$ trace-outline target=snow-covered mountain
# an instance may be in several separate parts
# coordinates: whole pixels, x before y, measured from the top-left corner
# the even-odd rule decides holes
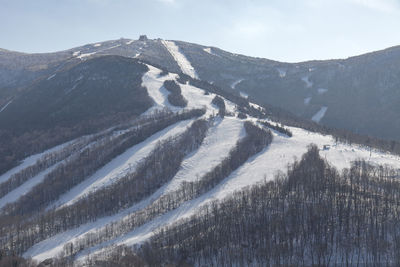
[[[138,40],[122,39],[90,44],[55,53],[29,54],[0,50],[0,109],[5,107],[13,98],[17,92],[21,93],[26,85],[43,76],[49,77],[58,71],[71,64],[94,57],[105,55],[117,55],[140,59],[175,73],[183,71],[190,76],[213,83],[226,91],[251,98],[253,102],[276,106],[303,118],[312,119],[320,124],[335,128],[346,129],[356,133],[394,140],[399,140],[400,126],[398,104],[400,100],[398,93],[399,83],[399,46],[380,51],[346,59],[292,63],[279,62],[260,58],[254,58],[227,52],[217,48],[179,41],[166,41],[159,39],[148,39],[144,36]],[[173,58],[181,55],[185,55],[178,62]]]
[[[81,265],[94,257],[106,257],[110,251],[121,245],[131,247],[148,241],[160,231],[199,214],[216,201],[222,201],[251,186],[273,181],[310,149],[310,144],[315,144],[326,163],[341,172],[351,168],[353,163],[363,159],[369,166],[384,166],[392,171],[385,178],[396,179],[400,170],[400,156],[385,150],[387,142],[380,143],[350,133],[327,129],[311,122],[306,122],[269,107],[263,107],[253,102],[249,91],[249,98],[245,98],[205,81],[198,80],[206,73],[192,61],[193,55],[184,53],[188,48],[180,42],[143,39],[139,41],[123,39],[90,45],[69,51],[68,64],[60,55],[60,65],[44,75],[12,98],[0,111],[3,138],[9,138],[11,146],[3,149],[4,158],[16,147],[21,150],[10,154],[16,158],[9,160],[10,164],[23,155],[38,152],[25,158],[15,166],[4,165],[5,172],[0,176],[0,249],[6,253],[12,251],[41,262],[51,258],[63,257]],[[230,77],[217,83],[229,82],[232,91],[239,90],[247,77]],[[205,48],[200,51],[214,57],[223,57],[225,52],[212,48]],[[290,77],[291,68],[280,67],[276,74],[282,79]],[[330,109],[322,107],[312,119],[319,122]],[[309,89],[315,85],[308,75],[302,81]],[[12,147],[13,138],[24,145]],[[320,89],[317,94],[327,94],[326,89]],[[120,56],[109,56],[111,50]],[[246,62],[243,56],[234,56]]]

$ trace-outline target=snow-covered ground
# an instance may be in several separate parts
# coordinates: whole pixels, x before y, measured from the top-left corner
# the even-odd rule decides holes
[[[4,197],[0,198],[0,209],[2,209],[6,204],[11,203],[17,200],[22,196],[29,192],[34,186],[42,182],[46,176],[48,174],[56,168],[61,163],[58,163],[46,169],[35,176],[31,178],[21,185],[4,196]]]
[[[101,49],[100,49],[94,52],[84,53],[80,53],[80,51],[74,52],[73,55],[74,56],[82,60],[84,60],[89,57],[96,54],[97,53],[112,49],[118,47],[122,45],[120,44],[115,45],[110,47],[108,47]],[[101,44],[95,44],[94,47],[96,47],[96,48],[101,46]]]
[[[86,59],[86,58],[91,56],[97,53],[98,52],[92,52],[90,53],[79,53],[76,57],[82,60]]]
[[[304,82],[305,82],[306,88],[310,88],[314,85],[313,84],[309,79],[309,76],[305,76],[300,79]]]
[[[162,110],[163,108],[167,108],[173,111],[177,111],[182,109],[174,106],[169,103],[167,98],[170,92],[163,87],[164,80],[175,80],[178,75],[170,73],[164,76],[160,77],[161,70],[150,65],[148,65],[149,70],[142,78],[142,86],[146,87],[149,95],[153,99],[154,105],[145,113],[149,114],[157,110]]]
[[[235,145],[237,141],[246,135],[242,121],[231,117],[226,117],[223,119],[217,117],[209,131],[200,148],[184,160],[179,171],[169,185],[166,191],[171,191],[178,188],[181,182],[186,181],[194,181],[213,168],[218,164],[226,157],[227,157],[230,151]]]
[[[240,91],[240,96],[246,99],[248,98],[248,94],[244,92]]]
[[[329,89],[323,88],[318,88],[317,90],[318,94],[322,95],[323,94],[329,91],[327,90]]]
[[[37,244],[27,251],[24,256],[32,256],[37,260],[41,261],[49,257],[53,257],[62,251],[64,243],[72,241],[80,237],[89,232],[102,227],[108,223],[121,220],[130,213],[143,208],[150,204],[164,194],[177,189],[183,181],[192,181],[199,178],[202,175],[218,164],[227,156],[238,140],[244,137],[245,133],[242,121],[229,117],[223,119],[218,118],[214,121],[203,142],[199,149],[187,156],[183,161],[180,169],[171,182],[158,190],[151,196],[121,213],[111,216],[103,218],[57,235],[49,239],[43,241]],[[108,169],[112,172],[111,165],[116,164],[119,166],[126,165],[126,160],[123,156],[119,156],[109,164],[102,169]],[[140,144],[144,149],[150,142],[147,140]],[[189,125],[189,121],[178,123],[179,127],[183,127],[183,124]],[[133,151],[128,152],[134,157],[136,153]],[[178,134],[176,125],[173,131]],[[157,139],[152,141],[156,143]]]
[[[61,150],[66,147],[66,146],[75,142],[79,139],[78,137],[78,139],[67,142],[54,147],[40,153],[30,156],[25,159],[17,166],[11,169],[5,173],[1,175],[0,176],[0,183],[2,183],[8,180],[13,175],[28,167],[33,165],[40,159],[47,154],[50,153]]]
[[[328,109],[328,107],[324,106],[310,119],[313,121],[319,123],[323,117],[324,117],[326,112]]]
[[[287,127],[293,134],[292,138],[274,131],[274,137],[272,143],[262,151],[252,157],[213,189],[195,199],[185,202],[178,208],[155,218],[147,223],[122,236],[83,251],[79,255],[79,260],[84,260],[86,255],[106,251],[110,245],[117,245],[121,244],[132,245],[145,241],[160,227],[165,226],[192,215],[199,211],[204,204],[216,199],[222,199],[228,196],[233,192],[266,180],[272,180],[280,171],[285,171],[288,165],[296,159],[300,159],[312,142],[320,148],[320,155],[334,166],[341,170],[350,166],[351,162],[358,159],[364,159],[375,164],[387,164],[395,168],[400,168],[400,157],[361,146],[336,143],[332,136],[313,133],[296,127]],[[217,117],[210,128],[200,148],[185,157],[179,170],[172,180],[158,190],[149,197],[121,212],[112,216],[105,217],[59,234],[41,242],[35,245],[26,252],[23,256],[30,256],[39,261],[55,256],[62,251],[64,244],[77,239],[88,233],[104,227],[108,223],[121,221],[132,213],[146,207],[163,195],[178,188],[183,181],[192,181],[201,177],[225,158],[238,140],[245,136],[243,121],[235,117],[226,116],[224,119]],[[181,132],[189,125],[192,120],[188,120],[173,125],[148,138],[143,142],[132,147],[103,167],[81,184],[62,196],[57,206],[70,204],[86,194],[104,186],[108,185],[134,169],[143,157],[149,154],[158,142]],[[175,112],[183,109],[171,105],[167,98],[169,93],[163,86],[164,80],[176,80],[178,76],[172,73],[160,77],[161,70],[149,65],[149,71],[142,77],[142,85],[147,88],[149,95],[154,101],[154,105],[146,114],[165,108]],[[218,110],[211,102],[215,95],[211,93],[207,94],[203,90],[188,84],[181,84],[182,95],[188,102],[187,108],[208,108],[205,117],[217,114]],[[319,122],[325,114],[327,107],[323,107],[313,116],[313,120]],[[236,105],[225,99],[226,108],[228,112],[236,113]],[[164,41],[164,46],[179,50],[173,42]],[[307,86],[312,84],[307,77],[304,81]],[[311,97],[304,99],[304,104],[309,104]],[[13,172],[22,167],[17,167],[9,172],[7,178]],[[183,60],[178,56],[174,57],[178,62]],[[249,103],[256,108],[260,108],[257,104]],[[247,120],[257,121],[254,117]],[[323,146],[330,146],[324,150]]]
[[[93,254],[105,252],[109,249],[108,245],[120,245],[124,244],[130,246],[144,242],[153,235],[158,228],[171,224],[181,219],[189,217],[197,213],[203,205],[217,199],[222,199],[229,196],[234,192],[248,186],[254,185],[261,182],[271,180],[280,172],[285,171],[288,165],[299,159],[307,150],[308,145],[312,143],[316,144],[321,149],[320,154],[324,158],[332,165],[341,170],[350,167],[350,162],[360,159],[364,159],[377,164],[387,164],[395,168],[400,168],[400,157],[377,151],[371,151],[367,148],[355,145],[351,146],[340,143],[336,144],[334,138],[316,133],[309,132],[300,128],[288,127],[293,134],[291,138],[278,133],[273,133],[274,137],[273,141],[270,146],[251,158],[243,165],[226,178],[217,186],[205,194],[195,199],[184,203],[177,209],[160,216],[123,236],[96,246],[80,254],[79,260],[84,260],[89,251]],[[326,150],[322,149],[325,144],[331,147]]]
[[[187,74],[193,78],[198,78],[198,76],[195,70],[191,64],[183,53],[179,51],[179,47],[172,41],[161,40],[162,43],[170,53],[177,63],[181,69],[183,73]]]
[[[119,179],[128,173],[134,172],[139,163],[154,150],[158,143],[183,132],[190,124],[193,120],[185,120],[187,121],[182,121],[170,126],[163,130],[151,136],[144,141],[130,148],[107,164],[100,169],[90,177],[60,197],[58,201],[51,206],[55,207],[71,205],[82,197],[88,194],[117,181]]]
[[[235,81],[231,84],[231,88],[233,89],[236,89],[236,86],[244,80],[245,79],[239,79]]]
[[[286,71],[287,73],[286,69],[278,68],[277,69],[277,70],[279,74],[280,77],[282,78],[286,77]]]

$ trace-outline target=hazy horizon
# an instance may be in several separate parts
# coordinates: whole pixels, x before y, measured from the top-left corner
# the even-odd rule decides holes
[[[54,52],[68,49],[86,44],[122,38],[137,39],[142,33],[153,39],[158,38],[183,41],[221,48],[229,52],[287,62],[345,58],[388,48],[400,44],[400,39],[395,30],[400,27],[400,0],[303,0],[294,2],[287,0],[273,0],[266,3],[260,0],[245,1],[225,0],[218,1],[168,0],[129,1],[125,0],[67,0],[54,2],[49,0],[25,1],[21,0],[11,1],[0,0],[2,7],[0,11],[0,22],[3,26],[0,38],[0,47],[9,50],[31,53]]]

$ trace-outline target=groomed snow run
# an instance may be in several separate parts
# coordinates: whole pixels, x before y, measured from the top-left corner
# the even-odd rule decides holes
[[[243,125],[243,121],[232,118],[226,117],[222,119],[218,117],[215,120],[207,135],[199,149],[187,156],[183,161],[180,169],[171,182],[157,190],[153,195],[124,211],[115,215],[99,219],[94,222],[86,224],[77,228],[66,231],[41,242],[35,245],[26,252],[23,256],[30,256],[39,261],[45,260],[47,258],[57,256],[62,250],[65,243],[72,241],[84,235],[89,232],[102,227],[111,222],[121,220],[131,212],[144,208],[159,197],[166,193],[177,189],[183,181],[192,181],[200,177],[222,161],[229,153],[239,139],[243,138],[246,134]],[[150,144],[146,140],[144,143]]]
[[[58,201],[51,206],[56,207],[60,207],[73,204],[75,202],[86,195],[99,189],[109,185],[117,181],[125,175],[134,171],[140,162],[152,152],[159,142],[164,141],[169,138],[180,134],[188,127],[193,120],[186,120],[177,123],[166,128],[149,137],[141,143],[133,146],[101,168],[90,177],[60,197]]]
[[[147,110],[145,114],[151,114],[157,110],[161,110],[167,108],[173,111],[178,111],[182,109],[171,105],[168,100],[168,96],[170,92],[163,87],[164,80],[174,80],[177,78],[177,74],[172,74],[170,73],[164,76],[160,77],[161,70],[150,65],[148,65],[149,71],[143,75],[142,80],[142,86],[146,88],[149,95],[154,101],[154,105],[148,110]]]
[[[242,121],[231,117],[226,117],[222,119],[218,116],[213,123],[213,125],[209,130],[200,148],[184,159],[178,172],[168,186],[166,191],[172,191],[178,188],[180,184],[184,181],[188,182],[197,180],[221,162],[225,158],[227,157],[230,151],[240,139],[246,135]]]
[[[184,203],[178,208],[154,219],[129,233],[123,236],[96,246],[81,253],[78,259],[81,263],[86,257],[88,252],[95,254],[107,251],[109,245],[120,245],[124,244],[130,246],[144,242],[153,235],[155,231],[161,227],[174,223],[181,219],[190,217],[198,212],[203,205],[212,201],[230,196],[233,192],[248,186],[254,185],[261,182],[273,180],[276,175],[280,172],[285,172],[288,165],[299,159],[307,150],[308,145],[312,143],[316,144],[321,149],[320,155],[339,170],[350,167],[351,162],[362,158],[377,164],[387,164],[395,168],[400,168],[400,157],[377,151],[371,153],[369,149],[355,145],[351,146],[344,144],[336,144],[333,138],[329,135],[325,136],[318,133],[314,133],[298,128],[288,127],[293,134],[291,138],[275,132],[273,142],[261,152],[250,158],[247,162],[225,179],[213,189],[200,197]],[[323,145],[330,145],[330,150],[322,150]]]
[[[35,176],[31,178],[21,185],[8,193],[4,197],[0,198],[0,209],[2,209],[6,204],[14,202],[27,193],[36,185],[42,182],[46,176],[48,174],[61,164],[59,163],[56,164],[46,169]]]
[[[179,51],[179,47],[174,43],[176,42],[171,41],[161,40],[162,43],[170,53],[177,63],[181,69],[183,73],[184,73],[194,78],[198,79],[198,76],[195,70],[184,54]]]
[[[326,112],[328,108],[328,107],[323,106],[311,119],[313,121],[319,123],[323,117],[324,117]]]
[[[49,149],[43,152],[30,156],[26,158],[17,166],[11,169],[5,173],[1,175],[0,176],[0,183],[2,183],[6,181],[11,178],[11,176],[30,166],[34,165],[37,161],[38,160],[47,154],[50,153],[61,150],[68,145],[78,140],[80,138],[73,140],[59,145]]]

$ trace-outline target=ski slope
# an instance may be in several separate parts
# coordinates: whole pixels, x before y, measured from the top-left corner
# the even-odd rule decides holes
[[[161,40],[162,43],[166,48],[175,60],[180,68],[181,68],[182,72],[194,78],[198,79],[198,76],[195,70],[189,61],[184,54],[180,51],[179,52],[179,47],[173,41]]]
[[[158,143],[164,141],[169,138],[180,134],[190,125],[193,120],[185,120],[187,121],[182,121],[170,126],[163,130],[151,136],[144,141],[130,148],[107,164],[100,169],[90,177],[60,197],[60,198],[57,202],[53,204],[53,207],[60,207],[72,204],[81,198],[88,194],[117,181],[125,175],[134,171],[143,158],[147,157],[154,149]]]
[[[400,170],[400,157],[376,150],[372,150],[366,147],[341,143],[336,143],[332,136],[315,133],[299,128],[287,127],[293,134],[292,138],[272,130],[274,139],[271,144],[263,150],[250,158],[242,165],[211,190],[196,198],[186,202],[174,210],[161,214],[142,225],[123,235],[81,251],[78,255],[79,262],[83,263],[89,255],[98,254],[109,251],[112,246],[124,244],[130,246],[146,241],[159,228],[173,223],[197,213],[205,203],[230,196],[234,191],[265,181],[273,180],[279,172],[285,171],[288,165],[301,158],[311,143],[316,144],[320,149],[320,155],[340,171],[349,167],[352,161],[363,159],[374,165],[388,165]],[[227,111],[234,116],[215,117],[201,146],[184,158],[179,170],[173,178],[150,196],[118,213],[111,216],[104,217],[58,234],[36,244],[25,252],[24,256],[31,257],[39,262],[51,257],[55,257],[62,252],[65,244],[81,238],[86,234],[104,228],[108,224],[120,222],[126,219],[134,212],[144,209],[166,194],[177,190],[183,182],[190,182],[200,178],[227,157],[230,151],[240,139],[246,135],[243,125],[244,121],[236,117],[237,109],[234,103],[224,99]],[[158,143],[182,132],[190,125],[193,119],[176,123],[155,134],[138,144],[133,146],[115,158],[81,183],[60,197],[58,201],[53,203],[52,207],[59,207],[65,205],[71,205],[88,194],[113,183],[128,173],[134,171],[142,159],[152,151]],[[168,100],[169,92],[163,86],[164,80],[173,80],[177,81],[178,75],[171,73],[160,77],[161,70],[149,65],[149,71],[142,76],[142,84],[147,90],[154,104],[144,115],[165,109],[177,112],[183,109],[170,104]],[[179,84],[184,98],[188,101],[187,108],[206,108],[206,113],[202,118],[208,118],[218,113],[218,108],[211,103],[216,94],[211,93],[205,94],[204,90],[188,84]],[[19,166],[0,176],[0,182],[6,180],[13,174],[34,163],[43,154],[38,154],[27,159]],[[322,120],[327,108],[323,107],[313,118],[317,115],[316,121]],[[15,195],[14,201],[28,189],[22,186],[16,189],[22,192]],[[173,42],[164,41],[169,48],[179,50]],[[249,116],[246,120],[257,123],[257,119]],[[181,55],[173,58],[182,62]],[[249,103],[256,108],[262,108],[255,104]],[[40,180],[40,176],[34,179]]]
[[[25,256],[35,257],[34,259],[41,261],[47,258],[56,255],[62,251],[64,243],[72,241],[88,233],[109,223],[122,220],[130,213],[146,207],[163,195],[178,188],[183,181],[192,181],[196,179],[201,175],[209,171],[212,167],[217,165],[227,156],[238,140],[244,137],[245,133],[242,121],[231,118],[217,118],[209,130],[205,139],[199,149],[187,156],[182,163],[181,168],[172,180],[167,185],[162,187],[149,197],[141,202],[118,214],[100,219],[96,221],[55,236],[37,244],[25,253]],[[110,165],[121,164],[125,164],[124,153],[108,164],[93,176],[101,174],[106,170],[112,169]],[[138,146],[147,147],[150,143],[148,139],[137,145]],[[189,121],[179,123],[188,127]],[[131,150],[128,154],[132,154]]]
[[[328,109],[328,107],[324,106],[310,119],[313,121],[319,123],[324,116],[325,116],[326,112]]]
[[[371,151],[367,148],[361,147],[356,145],[352,146],[340,143],[336,144],[333,138],[329,135],[325,136],[318,133],[314,133],[298,128],[292,127],[288,127],[293,134],[291,138],[273,131],[274,138],[272,144],[261,152],[251,158],[243,165],[213,189],[202,196],[186,202],[177,209],[164,214],[123,236],[99,245],[91,249],[91,253],[100,254],[108,250],[110,245],[126,245],[130,246],[142,243],[152,236],[157,229],[171,224],[181,219],[187,218],[197,213],[203,206],[211,201],[224,199],[229,196],[234,192],[248,186],[254,185],[264,181],[273,180],[278,173],[284,171],[288,165],[299,159],[307,150],[307,148],[312,142],[321,148],[320,153],[330,164],[341,170],[350,167],[350,162],[360,159],[366,159],[368,162],[383,165],[387,164],[395,168],[400,169],[400,157],[377,151]],[[80,261],[86,260],[87,251],[80,254]],[[323,145],[330,145],[330,150],[322,150]]]

